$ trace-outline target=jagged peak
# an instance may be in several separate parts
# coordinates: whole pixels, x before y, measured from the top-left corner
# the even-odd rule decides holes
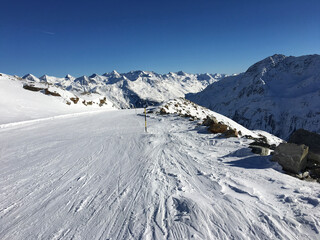
[[[182,71],[178,71],[176,74],[180,76],[186,76],[187,74],[186,73]]]
[[[43,75],[38,79],[45,80],[48,78],[48,75],[44,74],[46,75]]]
[[[35,76],[29,73],[30,74],[27,74],[21,78],[31,81],[39,82],[40,81],[39,78],[38,78]]]
[[[95,73],[91,75],[90,74],[89,78],[94,78],[99,76],[99,75]]]
[[[38,78],[36,77],[32,74],[29,73],[25,75],[21,78],[26,79],[30,77],[35,78]]]
[[[74,79],[74,77],[72,75],[68,74],[64,77],[67,79]]]
[[[104,73],[103,76],[110,77],[111,76],[113,78],[121,78],[121,74],[120,74],[115,70],[111,71],[113,72],[108,73]]]

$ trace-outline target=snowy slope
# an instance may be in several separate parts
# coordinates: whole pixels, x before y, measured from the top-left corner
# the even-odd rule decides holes
[[[0,124],[9,124],[9,123],[52,117],[59,115],[71,114],[92,111],[114,109],[111,103],[103,105],[103,107],[99,107],[96,103],[91,106],[86,106],[80,102],[84,100],[89,101],[99,100],[99,96],[80,96],[79,104],[75,104],[69,99],[76,96],[70,92],[54,86],[49,86],[49,91],[60,93],[61,97],[48,96],[40,92],[34,92],[23,89],[23,86],[26,82],[15,77],[3,74],[0,75],[0,108],[1,112],[0,117]],[[48,85],[43,84],[38,81],[31,80],[28,84],[33,83],[32,86],[48,88]],[[65,104],[68,101],[70,105]]]
[[[156,113],[161,114],[161,110],[163,110],[168,114],[173,114],[178,115],[184,117],[188,116],[192,120],[198,120],[202,124],[204,119],[208,117],[213,117],[219,122],[226,125],[231,129],[235,129],[239,133],[239,137],[249,136],[253,138],[258,138],[265,137],[266,142],[270,145],[276,144],[276,146],[283,142],[283,140],[267,132],[259,130],[250,130],[244,127],[231,119],[192,102],[186,99],[182,98],[174,99],[168,101],[157,107]]]
[[[250,129],[261,129],[272,133],[283,138],[287,138],[294,129],[302,128],[320,133],[320,55],[310,55],[298,57],[287,57],[283,55],[274,55],[259,62],[250,67],[246,72],[236,76],[231,76],[224,79],[209,86],[202,92],[195,94],[190,94],[185,97],[190,100],[207,107],[224,115],[229,117]]]
[[[305,182],[281,173],[278,165],[269,161],[269,157],[262,157],[251,153],[248,147],[250,140],[234,138],[225,139],[209,134],[199,134],[196,130],[197,124],[181,117],[152,115],[148,117],[148,134],[144,133],[144,117],[135,114],[135,110],[124,110],[97,113],[65,119],[56,119],[0,129],[0,189],[0,239],[317,239],[319,235],[320,201],[319,183]]]
[[[146,105],[154,105],[173,98],[182,97],[187,93],[195,93],[200,91],[210,84],[223,78],[227,75],[221,74],[189,74],[182,72],[163,74],[158,74],[153,72],[143,71],[133,71],[121,74],[115,71],[101,75],[93,74],[90,76],[83,76],[76,78],[68,75],[64,78],[60,78],[44,75],[42,77],[38,78],[30,74],[24,76],[23,79],[29,82],[40,82],[54,85],[69,91],[76,95],[87,93],[95,93],[107,98],[109,100],[118,108],[123,108],[140,107]]]

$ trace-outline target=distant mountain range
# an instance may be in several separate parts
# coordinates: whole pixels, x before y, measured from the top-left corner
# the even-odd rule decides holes
[[[44,75],[42,77],[38,78],[31,74],[27,74],[21,78],[25,80],[29,83],[40,83],[53,85],[74,93],[75,95],[84,94],[91,94],[96,93],[107,98],[109,100],[118,108],[142,107],[146,105],[155,105],[172,98],[184,97],[186,93],[195,93],[200,91],[209,85],[220,80],[226,76],[225,74],[188,74],[181,71],[176,73],[171,72],[167,74],[158,74],[153,72],[141,71],[133,71],[121,74],[115,71],[101,75],[93,74],[90,76],[83,76],[76,78],[68,74],[65,78],[60,78]]]
[[[174,73],[162,74],[146,71],[133,71],[126,73],[119,73],[115,71],[101,75],[82,76],[77,78],[70,75],[63,78],[44,75],[39,78],[29,73],[21,78],[15,76],[15,79],[20,79],[24,85],[29,85],[44,89],[48,86],[51,91],[58,92],[67,104],[71,105],[75,104],[94,105],[122,108],[143,107],[147,105],[156,105],[173,98],[184,97],[196,103],[226,116],[250,129],[261,129],[285,139],[295,130],[301,128],[320,133],[320,55],[309,55],[298,57],[287,56],[276,54],[252,65],[246,72],[236,75],[228,76],[224,74],[189,74],[181,71]]]
[[[296,129],[302,128],[320,133],[320,55],[309,55],[298,57],[289,57],[282,55],[274,55],[252,65],[245,73],[234,76],[230,76],[212,84],[203,91],[195,94],[187,94],[186,98],[198,104],[231,118],[235,121],[250,129],[262,129],[285,139]]]

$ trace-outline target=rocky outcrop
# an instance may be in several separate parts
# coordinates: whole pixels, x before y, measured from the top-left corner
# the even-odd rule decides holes
[[[303,129],[300,129],[296,131],[290,136],[288,143],[304,144],[309,147],[309,152],[307,157],[309,162],[310,161],[314,161],[320,164],[320,135]]]
[[[41,88],[30,85],[25,84],[24,83],[23,88],[30,91],[34,91],[37,92],[45,89],[46,88]]]
[[[44,93],[45,95],[49,95],[58,97],[62,97],[61,96],[59,93],[50,91],[46,88],[45,90],[44,88]]]
[[[236,129],[231,129],[227,130],[224,134],[224,136],[228,138],[231,137],[239,137],[239,133],[238,132]]]
[[[207,116],[203,121],[202,125],[205,126],[211,126],[213,124],[217,124],[218,122],[216,118],[212,116]]]
[[[219,133],[223,133],[228,132],[226,131],[230,128],[228,126],[222,123],[213,123],[213,124],[209,126],[208,130],[210,130],[208,131],[215,134]]]
[[[79,100],[79,98],[77,97],[73,97],[69,99],[75,104],[77,104]]]
[[[306,168],[307,164],[307,159],[308,151],[309,147],[303,144],[299,145],[292,143],[281,143],[275,150],[272,160],[277,162],[281,165],[284,170],[293,173],[297,174],[299,173]]]

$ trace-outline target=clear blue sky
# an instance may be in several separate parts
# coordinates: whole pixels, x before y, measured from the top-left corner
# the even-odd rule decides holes
[[[162,73],[181,70],[192,73],[238,73],[244,71],[253,63],[276,53],[296,56],[320,53],[320,0],[203,0],[163,1],[121,0],[100,1],[92,0],[11,0],[5,0],[1,2],[0,27],[0,72],[21,75],[32,73],[38,76],[43,74],[63,76],[69,73],[76,76],[109,72],[114,69],[120,72],[126,72],[132,70],[147,70]]]

